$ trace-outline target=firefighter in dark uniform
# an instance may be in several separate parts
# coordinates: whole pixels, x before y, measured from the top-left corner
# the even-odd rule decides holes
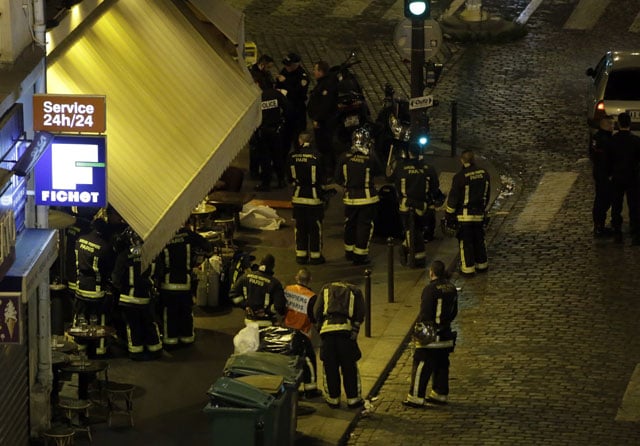
[[[119,306],[126,326],[127,348],[131,359],[138,360],[152,360],[161,358],[163,347],[158,326],[155,320],[155,303],[156,287],[154,281],[154,273],[155,263],[151,263],[143,269],[141,259],[141,241],[132,229],[127,229],[121,238],[117,248],[118,254],[112,277],[112,282],[119,295]]]
[[[209,258],[213,253],[213,247],[206,239],[190,229],[185,224],[174,236],[157,257],[156,264],[156,271],[159,287],[159,300],[162,318],[163,346],[174,346],[179,343],[188,345],[193,344],[195,340],[194,323],[192,310],[193,306],[193,288],[192,284],[193,270],[197,266],[197,259]]]
[[[409,147],[409,151],[399,163],[395,171],[395,182],[399,197],[399,209],[404,231],[404,239],[402,245],[401,264],[413,267],[424,267],[426,263],[426,253],[423,232],[423,228],[435,226],[435,205],[434,198],[439,190],[439,179],[434,167],[425,163],[420,154],[420,147],[413,142]]]
[[[281,90],[286,96],[291,106],[291,119],[289,119],[284,129],[283,142],[284,140],[285,156],[291,149],[291,145],[297,141],[299,134],[306,130],[307,124],[307,109],[306,104],[309,85],[309,79],[308,74],[305,69],[301,66],[301,59],[299,55],[292,52],[287,55],[282,61],[284,66],[276,78],[276,89]]]
[[[115,264],[115,253],[111,240],[111,228],[104,217],[104,213],[100,212],[91,223],[92,229],[89,233],[80,236],[76,242],[75,248],[76,268],[76,282],[75,293],[76,301],[73,326],[82,325],[81,320],[90,321],[91,316],[95,316],[99,325],[107,325],[111,310],[110,278]],[[96,344],[95,355],[103,355],[107,352],[104,337]]]
[[[348,408],[356,408],[362,406],[364,402],[361,395],[361,385],[357,362],[362,357],[357,341],[357,337],[365,315],[365,305],[362,292],[352,284],[340,282],[333,282],[323,286],[319,293],[314,309],[314,317],[322,342],[320,357],[323,362],[325,381],[324,393],[327,404],[332,408],[340,408],[341,385],[342,381],[347,399]]]
[[[414,337],[415,351],[413,361],[412,379],[409,392],[403,404],[412,407],[422,407],[426,401],[442,404],[447,402],[449,391],[449,354],[454,350],[456,333],[452,331],[451,324],[458,312],[457,293],[456,286],[449,281],[449,276],[442,261],[436,260],[431,265],[429,269],[430,282],[423,290],[421,297],[421,304],[417,322],[428,323],[434,323],[436,331],[436,338],[433,343],[424,344]],[[427,398],[426,392],[429,379],[432,378],[432,388]]]
[[[260,327],[270,326],[282,319],[286,312],[286,302],[283,287],[280,281],[274,277],[275,259],[270,253],[263,257],[256,271],[248,271],[236,281],[230,292],[230,296],[234,304],[245,308],[245,323],[255,322]]]
[[[290,113],[288,101],[283,94],[274,88],[272,84],[262,76],[257,76],[253,78],[262,90],[261,104],[262,114],[262,123],[253,136],[253,142],[260,169],[260,184],[256,186],[256,191],[269,191],[274,170],[278,181],[278,188],[286,187],[282,138],[282,129],[285,122],[285,117]]]
[[[613,132],[613,122],[611,118],[607,116],[600,120],[600,127],[593,137],[589,149],[589,156],[591,160],[595,191],[592,213],[594,227],[593,231],[594,237],[603,237],[611,235],[612,231],[605,227],[607,213],[611,206],[612,189],[611,178],[610,142]]]
[[[322,154],[325,171],[327,176],[333,175],[337,158],[333,142],[333,138],[335,129],[335,123],[338,107],[338,87],[336,78],[330,74],[330,67],[326,61],[319,61],[314,64],[314,69],[313,73],[317,83],[310,93],[307,108],[308,114],[313,123],[314,137],[318,151]]]
[[[631,245],[640,245],[640,201],[638,188],[640,169],[640,138],[630,132],[631,118],[628,113],[624,112],[618,115],[618,123],[619,131],[613,135],[610,142],[612,185],[612,195],[611,214],[615,243],[622,243],[622,219],[623,202],[626,194],[629,219],[629,227],[632,238]]]
[[[324,192],[323,188],[325,180],[324,173],[320,158],[320,154],[311,146],[309,133],[302,133],[299,139],[300,149],[291,154],[289,163],[291,178],[293,182],[293,194],[291,200],[293,207],[293,216],[295,223],[296,260],[298,264],[321,264],[325,262],[322,252],[322,227],[324,215]]]
[[[369,133],[366,129],[361,128],[354,131],[351,150],[345,154],[339,163],[335,174],[336,182],[344,187],[343,201],[345,208],[344,241],[345,257],[357,265],[363,265],[369,263],[369,245],[373,231],[373,222],[379,197],[374,182],[374,172],[378,171],[380,164],[371,149],[372,143]]]
[[[467,149],[461,155],[460,160],[463,167],[453,178],[445,209],[445,218],[449,226],[455,226],[456,222],[459,226],[458,234],[461,263],[461,273],[471,275],[477,272],[485,272],[488,268],[488,260],[485,239],[484,223],[490,196],[490,177],[487,171],[475,164],[474,153]]]

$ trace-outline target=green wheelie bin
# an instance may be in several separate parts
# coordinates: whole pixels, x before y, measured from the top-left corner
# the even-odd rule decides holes
[[[227,377],[220,377],[207,391],[210,400],[203,410],[210,420],[214,445],[279,446],[279,427],[282,423],[280,419],[282,402],[285,396],[282,377],[268,376],[259,385],[259,376],[255,376],[253,382],[263,388],[270,387],[274,390],[264,390],[249,383]]]
[[[274,404],[279,412],[277,417],[280,421],[276,434],[278,445],[293,446],[295,442],[297,423],[298,389],[302,380],[302,371],[301,356],[290,356],[267,352],[249,352],[241,354],[235,354],[229,357],[225,365],[223,375],[234,378],[255,375],[275,375],[284,377],[284,397],[276,400]]]

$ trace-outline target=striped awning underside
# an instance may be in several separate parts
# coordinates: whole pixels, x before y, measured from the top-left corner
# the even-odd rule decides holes
[[[54,94],[79,94],[106,95],[107,125],[108,201],[144,240],[143,263],[148,264],[189,217],[192,210],[204,197],[250,137],[260,121],[260,93],[243,66],[229,55],[214,50],[193,27],[171,0],[118,0],[111,3],[95,21],[81,29],[74,41],[59,48],[60,54],[53,53],[47,72],[47,92]]]

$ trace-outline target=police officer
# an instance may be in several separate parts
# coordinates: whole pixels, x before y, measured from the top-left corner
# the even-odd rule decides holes
[[[436,331],[436,340],[432,343],[424,344],[414,338],[415,348],[411,384],[409,392],[403,404],[412,407],[422,407],[425,403],[426,390],[429,381],[432,376],[432,389],[428,396],[428,401],[443,404],[447,402],[449,391],[449,354],[454,350],[456,333],[452,331],[451,324],[457,315],[458,309],[456,287],[449,280],[449,276],[442,261],[434,260],[429,269],[430,283],[422,291],[420,310],[417,321],[427,324],[434,324]]]
[[[426,255],[423,231],[423,227],[432,227],[436,224],[434,214],[435,208],[434,197],[439,188],[439,179],[434,167],[425,163],[421,157],[419,144],[411,143],[407,154],[398,164],[395,171],[395,178],[396,188],[400,197],[399,204],[399,210],[404,230],[404,240],[402,246],[401,264],[413,267],[425,267]]]
[[[286,327],[297,330],[304,333],[303,342],[303,354],[305,359],[305,363],[303,369],[303,386],[305,398],[310,399],[321,395],[317,387],[317,364],[315,351],[311,340],[314,316],[313,311],[317,296],[315,292],[309,287],[311,280],[311,272],[305,268],[301,268],[297,273],[295,277],[295,284],[287,285],[284,290],[287,308],[283,325]]]
[[[308,133],[301,133],[299,139],[299,149],[291,154],[289,162],[291,177],[293,184],[293,194],[291,200],[293,207],[293,216],[295,223],[296,263],[301,264],[321,264],[325,262],[322,252],[322,227],[324,215],[323,187],[325,179],[319,153],[311,145],[310,141],[311,137]]]
[[[230,296],[234,304],[245,308],[245,323],[255,322],[261,327],[272,325],[284,316],[286,309],[286,304],[283,287],[280,281],[274,277],[275,259],[270,253],[263,257],[256,271],[251,270],[247,272],[237,280],[230,292]]]
[[[76,269],[75,306],[74,326],[81,325],[83,320],[88,321],[95,316],[99,325],[106,325],[110,312],[110,298],[111,275],[115,262],[115,252],[111,241],[111,229],[105,218],[104,212],[99,212],[91,223],[92,229],[89,233],[79,236],[75,246]],[[95,355],[103,355],[107,352],[104,337],[98,343],[95,349]]]
[[[119,304],[126,327],[127,347],[131,359],[138,360],[148,360],[159,359],[162,354],[162,346],[159,329],[155,319],[155,313],[154,309],[156,289],[154,281],[154,274],[155,262],[143,269],[140,255],[142,242],[133,230],[129,228],[125,232],[117,249],[118,253],[112,276],[112,282],[119,295]]]
[[[640,245],[640,208],[638,187],[640,164],[640,138],[630,132],[631,120],[629,113],[623,112],[618,115],[618,123],[619,131],[613,135],[610,142],[612,174],[612,202],[611,207],[612,223],[615,243],[622,243],[622,217],[623,201],[626,194],[628,208],[630,232],[632,237],[632,245]]]
[[[213,247],[206,239],[193,231],[185,224],[174,236],[161,252],[156,261],[157,274],[159,285],[159,296],[163,325],[163,345],[168,346],[174,346],[179,343],[187,345],[192,344],[195,340],[194,324],[192,311],[193,305],[192,282],[193,268],[197,266],[197,258],[209,258],[213,253]]]
[[[262,114],[262,123],[254,134],[253,143],[255,147],[254,153],[259,163],[261,183],[254,188],[258,191],[269,191],[273,172],[277,175],[279,189],[286,186],[285,180],[284,161],[282,138],[282,129],[285,122],[285,118],[289,113],[289,105],[285,96],[274,88],[272,83],[266,80],[263,76],[258,75],[253,78],[262,90],[261,104]]]
[[[344,155],[339,163],[335,174],[336,182],[344,187],[343,201],[345,208],[344,241],[345,257],[356,265],[363,265],[369,263],[368,253],[370,240],[373,232],[373,222],[379,197],[374,182],[374,172],[378,170],[380,164],[371,149],[372,143],[368,130],[361,128],[354,131],[351,150]]]
[[[461,155],[460,160],[462,164],[462,169],[454,175],[445,210],[445,217],[451,227],[456,220],[460,228],[457,235],[459,240],[461,264],[461,272],[466,275],[471,275],[477,272],[485,272],[488,268],[488,260],[485,239],[484,223],[490,196],[490,177],[487,171],[475,165],[474,153],[470,150],[465,150]]]
[[[594,227],[593,231],[594,237],[603,237],[611,234],[611,230],[605,227],[606,214],[611,206],[611,196],[612,192],[611,175],[610,144],[613,131],[613,122],[611,118],[607,116],[600,119],[600,127],[593,137],[589,149],[589,154],[592,164],[592,171],[594,180],[595,192],[592,213]]]
[[[330,74],[330,68],[328,62],[320,60],[314,64],[313,74],[316,81],[316,85],[310,93],[307,108],[309,116],[313,123],[314,137],[318,150],[322,154],[327,176],[333,175],[336,163],[336,155],[333,142],[333,135],[335,128],[335,121],[338,108],[338,89],[336,77]]]
[[[259,77],[264,78],[272,87],[274,83],[273,77],[271,71],[274,65],[274,59],[270,55],[264,54],[258,58],[256,63],[252,64],[249,68],[250,73],[254,78]]]
[[[347,404],[349,408],[361,407],[364,403],[361,394],[360,377],[357,362],[362,356],[357,342],[357,338],[365,313],[365,305],[362,293],[358,288],[351,284],[342,282],[333,282],[323,286],[319,294],[314,309],[314,317],[322,342],[320,356],[324,366],[325,386],[324,393],[327,404],[332,408],[340,408],[341,385],[342,381],[347,399]]]
[[[291,52],[282,61],[283,67],[276,79],[276,89],[280,90],[285,94],[291,106],[291,118],[287,123],[285,127],[283,136],[285,149],[285,154],[288,154],[293,142],[297,141],[300,133],[306,130],[307,124],[307,109],[306,104],[309,85],[309,78],[307,73],[301,64],[301,59],[298,54]]]

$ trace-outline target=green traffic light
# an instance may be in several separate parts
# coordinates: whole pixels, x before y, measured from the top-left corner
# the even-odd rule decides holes
[[[410,19],[417,20],[424,19],[429,17],[430,7],[430,0],[405,0],[404,7],[405,17]]]

